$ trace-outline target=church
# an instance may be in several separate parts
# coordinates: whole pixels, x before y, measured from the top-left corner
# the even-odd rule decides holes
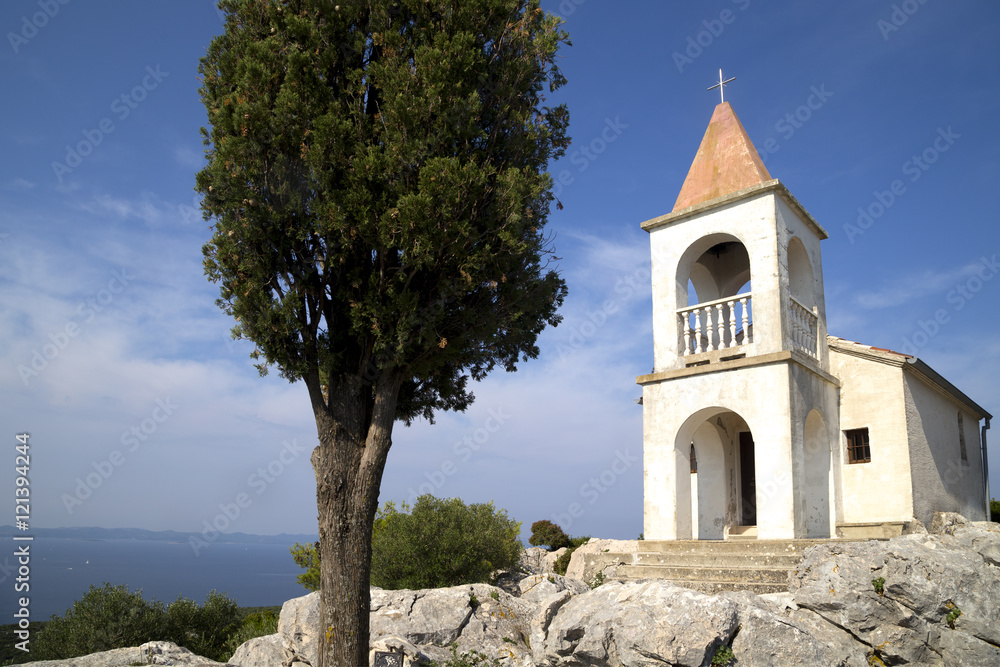
[[[987,520],[989,500],[986,434],[992,416],[917,357],[827,335],[820,245],[829,235],[778,179],[773,180],[729,103],[721,102],[716,108],[672,211],[640,225],[651,237],[654,369],[636,380],[642,388],[644,461],[644,536],[651,540],[698,540],[892,537],[906,531],[914,520],[929,524],[935,511],[959,512],[971,520]]]

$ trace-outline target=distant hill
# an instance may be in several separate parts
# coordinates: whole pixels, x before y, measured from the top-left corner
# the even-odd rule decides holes
[[[33,528],[26,533],[38,538],[67,538],[97,540],[137,540],[179,542],[186,542],[193,536],[201,537],[201,533],[186,533],[174,531],[153,531],[135,528],[117,528],[79,527],[77,528]],[[276,544],[311,543],[318,540],[318,535],[299,534],[257,535],[235,532],[237,533],[224,533],[213,542],[251,544]],[[0,537],[7,538],[17,535],[25,535],[25,531],[20,531],[9,525],[2,525],[0,529]]]

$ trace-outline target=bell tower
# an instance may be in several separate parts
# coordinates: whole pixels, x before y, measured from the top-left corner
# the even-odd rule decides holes
[[[826,424],[836,424],[838,380],[830,376],[820,246],[827,233],[777,179],[772,179],[730,104],[722,102],[714,112],[672,211],[641,224],[650,236],[652,264],[654,372],[641,377],[644,410],[645,532],[647,539],[720,539],[738,535],[779,538],[831,536],[835,523],[835,465],[829,452],[832,434]],[[693,452],[698,460],[697,473],[689,465]]]
[[[827,362],[823,344],[826,334],[820,243],[828,235],[777,179],[772,179],[729,103],[718,104],[671,213],[642,223],[642,228],[650,233],[654,308],[654,367],[659,371],[790,350],[801,353],[823,368]]]

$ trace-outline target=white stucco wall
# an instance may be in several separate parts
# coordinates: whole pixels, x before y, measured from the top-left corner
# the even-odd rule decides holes
[[[795,532],[798,537],[827,538],[836,536],[836,525],[842,513],[842,500],[840,494],[841,462],[836,444],[838,440],[837,424],[839,420],[838,387],[826,378],[799,364],[789,364],[790,408],[793,449],[792,470],[795,492]]]
[[[922,378],[908,372],[903,374],[912,479],[914,517],[929,525],[935,511],[957,512],[972,520],[985,520],[985,507],[979,421],[975,415],[931,386]],[[967,461],[963,461],[961,455],[958,414],[962,411]]]
[[[701,509],[713,511],[714,504],[725,494],[727,524],[738,524],[737,436],[731,412],[744,420],[754,440],[758,539],[788,539],[807,536],[808,494],[803,484],[793,484],[794,475],[804,481],[806,457],[818,454],[806,451],[804,436],[807,415],[814,410],[823,410],[826,424],[835,421],[836,402],[834,389],[825,380],[789,360],[719,371],[707,370],[687,376],[647,382],[643,387],[644,437],[644,531],[647,539],[688,539],[696,535],[718,537],[718,526],[711,523],[717,514],[706,517],[691,516],[692,479],[701,486],[698,496]],[[692,440],[699,446],[712,441],[708,429],[717,429],[724,451],[725,476],[708,475],[710,457],[699,455],[699,475],[690,475],[689,453]],[[834,523],[837,499],[832,496],[834,485],[828,481],[826,505],[831,517],[824,523],[829,530]],[[832,477],[834,462],[826,467]]]
[[[843,523],[860,523],[886,521],[907,521],[913,517],[912,486],[910,471],[910,452],[907,440],[906,404],[903,384],[902,357],[884,362],[847,353],[830,347],[830,371],[841,380],[839,430],[837,441],[841,466]],[[868,427],[872,459],[870,463],[849,464],[844,430]]]

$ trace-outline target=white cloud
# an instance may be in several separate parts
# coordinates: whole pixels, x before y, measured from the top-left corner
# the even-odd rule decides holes
[[[194,170],[200,170],[205,166],[206,162],[203,151],[193,149],[188,146],[177,146],[173,152],[173,156],[178,165],[184,168]]]
[[[929,295],[942,294],[974,274],[982,263],[976,262],[959,267],[940,270],[926,269],[922,271],[903,274],[888,281],[877,289],[860,292],[854,299],[857,306],[866,309],[878,309],[901,306]]]
[[[80,203],[80,208],[94,215],[100,215],[110,213],[122,219],[138,219],[151,226],[156,226],[162,224],[178,214],[178,207],[165,204],[153,193],[145,192],[135,199],[128,199],[118,198],[105,194],[94,196],[92,200]]]

